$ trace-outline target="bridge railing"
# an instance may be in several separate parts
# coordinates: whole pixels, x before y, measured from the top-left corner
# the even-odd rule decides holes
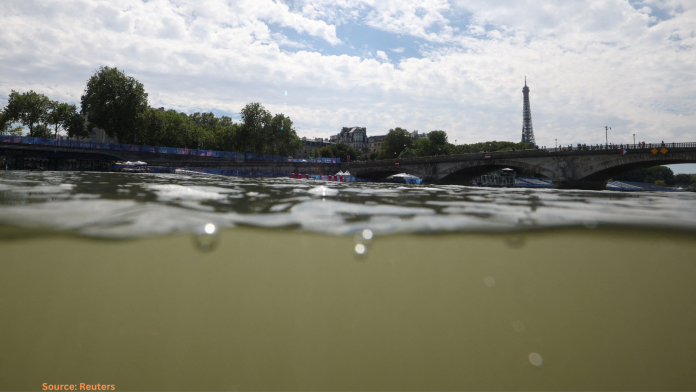
[[[331,163],[340,163],[340,158],[293,159],[292,157],[286,157],[267,154],[243,153],[224,151],[166,147],[111,143],[56,139],[32,137],[25,137],[6,135],[0,135],[0,143],[7,143],[31,145],[53,146],[64,147],[97,149],[106,150],[169,154],[200,156],[201,157],[214,157],[248,161],[294,162]]]
[[[545,150],[550,152],[573,151],[587,151],[610,150],[619,150],[623,149],[630,150],[644,150],[649,151],[655,148],[659,150],[663,148],[669,149],[678,148],[696,148],[696,142],[676,143],[667,143],[662,142],[658,143],[647,143],[625,144],[597,144],[593,145],[581,144],[562,146],[555,148],[546,148]]]

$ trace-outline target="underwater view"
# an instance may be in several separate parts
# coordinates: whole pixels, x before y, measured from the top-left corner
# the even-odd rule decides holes
[[[80,389],[80,384],[123,390],[684,390],[696,387],[696,262],[696,193],[589,191],[379,183],[345,183],[307,179],[223,177],[214,175],[0,171],[0,350],[0,383],[3,390]]]

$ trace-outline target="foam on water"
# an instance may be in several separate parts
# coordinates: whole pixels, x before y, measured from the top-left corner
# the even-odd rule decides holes
[[[276,178],[195,177],[163,174],[84,173],[68,172],[0,172],[0,224],[27,228],[48,229],[104,238],[130,238],[193,231],[209,223],[223,229],[240,225],[274,228],[286,228],[339,235],[354,235],[368,229],[379,235],[391,233],[421,233],[451,231],[512,231],[558,227],[585,227],[589,229],[605,225],[622,225],[638,227],[662,227],[696,230],[696,193],[680,193],[555,190],[551,189],[483,188],[449,185],[406,186],[382,183],[344,183]]]

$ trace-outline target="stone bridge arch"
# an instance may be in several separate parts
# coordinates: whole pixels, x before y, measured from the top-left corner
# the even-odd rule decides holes
[[[637,169],[647,168],[664,165],[687,163],[696,163],[696,152],[685,152],[669,153],[665,154],[660,153],[654,154],[628,154],[600,162],[594,165],[579,168],[578,173],[578,181],[583,182],[603,183],[615,177]]]
[[[497,159],[493,160],[480,160],[456,162],[449,164],[444,163],[439,165],[437,175],[433,180],[445,183],[454,183],[458,184],[469,185],[472,180],[482,175],[505,168],[517,168],[532,171],[543,175],[549,178],[553,178],[553,171],[544,166],[525,161],[513,159]]]

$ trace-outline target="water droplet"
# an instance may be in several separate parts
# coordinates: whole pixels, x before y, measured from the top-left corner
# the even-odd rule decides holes
[[[365,245],[361,244],[357,244],[355,247],[355,250],[356,254],[361,256],[365,254],[366,253],[366,249]]]
[[[514,330],[520,333],[525,331],[525,326],[521,321],[517,320],[515,321],[514,321],[512,325]]]
[[[488,287],[494,287],[496,283],[494,278],[489,276],[485,278],[484,279],[484,284]]]
[[[365,241],[371,241],[373,237],[373,233],[370,229],[366,229],[362,231],[362,236]]]
[[[542,356],[537,353],[533,352],[528,355],[528,358],[531,364],[535,366],[541,366],[543,362]]]
[[[598,224],[596,220],[588,218],[587,218],[583,220],[583,222],[584,226],[589,229],[594,229],[596,228]]]
[[[205,252],[213,250],[217,245],[219,241],[218,230],[216,226],[212,223],[208,223],[199,227],[194,230],[194,241],[197,246],[200,250]]]
[[[523,236],[517,235],[511,235],[513,236],[508,236],[505,238],[505,242],[507,246],[514,249],[518,249],[523,247],[525,243],[525,239]]]

